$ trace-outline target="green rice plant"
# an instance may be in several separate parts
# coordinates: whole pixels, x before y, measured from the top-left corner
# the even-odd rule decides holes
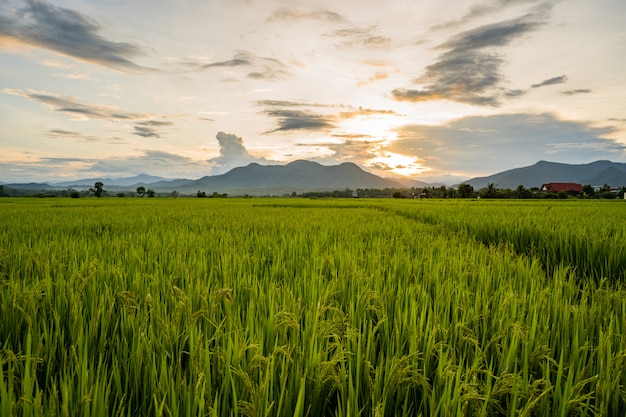
[[[495,204],[473,201],[313,200],[287,199],[102,199],[4,199],[0,201],[0,411],[5,415],[210,415],[215,416],[430,415],[616,415],[626,407],[625,343],[626,291],[620,275],[623,228],[605,220],[619,211],[622,206],[603,202]],[[589,226],[576,226],[571,219],[574,213],[598,221]],[[581,254],[605,257],[604,262],[576,260]]]

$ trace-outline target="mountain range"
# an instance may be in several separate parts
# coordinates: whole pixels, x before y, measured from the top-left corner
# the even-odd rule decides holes
[[[237,167],[222,175],[206,176],[196,180],[186,179],[169,179],[144,175],[127,178],[115,179],[94,178],[58,183],[4,184],[8,187],[32,190],[55,190],[68,189],[83,190],[91,188],[96,181],[101,181],[109,192],[134,191],[141,186],[152,189],[159,193],[168,193],[176,191],[182,194],[194,194],[201,190],[209,194],[214,192],[238,195],[280,195],[294,192],[327,191],[364,188],[379,189],[390,188],[425,187],[427,183],[405,179],[389,179],[380,177],[365,171],[353,163],[346,163],[330,166],[325,166],[315,162],[303,160],[297,160],[284,165],[263,165],[252,163],[244,167]]]
[[[139,186],[154,190],[158,193],[168,193],[176,191],[182,194],[194,194],[201,190],[209,194],[214,192],[235,195],[278,195],[316,191],[328,191],[350,189],[419,188],[442,185],[426,183],[409,179],[383,178],[365,171],[353,163],[343,163],[338,165],[326,166],[313,161],[297,160],[284,165],[262,165],[252,163],[244,167],[237,167],[224,174],[204,177],[195,180],[187,179],[170,179],[142,174],[132,177],[115,179],[107,178],[92,178],[67,182],[53,183],[3,184],[7,187],[37,191],[44,190],[89,189],[98,181],[103,182],[105,189],[111,192],[130,191],[134,192]],[[521,185],[527,188],[539,187],[547,182],[574,182],[582,184],[620,186],[626,184],[626,163],[617,163],[609,161],[599,161],[579,165],[540,161],[528,167],[512,169],[485,177],[477,177],[464,182],[472,186],[477,190],[491,183],[497,187],[514,189]]]
[[[508,170],[485,177],[479,177],[463,182],[473,186],[477,191],[491,183],[502,189],[514,189],[521,185],[527,188],[540,187],[545,183],[554,182],[572,182],[584,185],[601,186],[605,184],[612,186],[619,186],[626,185],[626,163],[618,163],[604,160],[601,160],[586,164],[570,164],[542,161],[530,166]]]

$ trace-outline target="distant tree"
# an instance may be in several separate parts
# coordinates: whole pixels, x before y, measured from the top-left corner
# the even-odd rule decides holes
[[[120,192],[116,193],[116,195],[117,197],[122,198],[126,196],[127,195],[123,192]]]
[[[100,181],[99,181],[94,184],[94,187],[89,190],[91,192],[97,197],[101,197],[105,192],[106,194],[106,190],[103,189],[104,184]]]
[[[80,193],[77,191],[73,191],[70,193],[70,197],[73,198],[78,198],[80,197]]]
[[[514,197],[518,199],[526,199],[531,197],[532,195],[531,191],[527,189],[522,185],[520,183],[514,192]]]
[[[170,196],[175,198],[178,197],[179,197],[179,192],[175,190],[173,190],[170,194]]]
[[[205,198],[207,197],[205,192],[203,191],[198,191],[197,193],[197,197],[200,198]]]
[[[469,184],[468,184],[463,183],[458,186],[458,197],[463,198],[470,198],[474,197],[474,187]]]
[[[152,189],[148,189],[146,192],[147,196],[150,197],[150,198],[155,196],[155,191]]]
[[[398,192],[394,192],[392,196],[395,199],[400,199],[405,198],[403,194],[401,192],[397,191]]]
[[[591,198],[595,197],[595,191],[593,186],[588,184],[583,186],[583,196],[588,197],[586,198]]]
[[[480,196],[484,198],[496,198],[497,194],[497,188],[495,184],[493,183],[488,183],[486,187],[482,188],[479,192]]]
[[[141,186],[136,189],[136,193],[137,193],[139,197],[144,197],[146,193],[146,188],[142,186]]]

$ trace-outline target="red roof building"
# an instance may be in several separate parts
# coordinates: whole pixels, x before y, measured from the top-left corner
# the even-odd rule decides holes
[[[547,183],[542,185],[541,191],[551,193],[557,193],[563,191],[569,193],[582,193],[584,187],[580,184],[574,183]]]

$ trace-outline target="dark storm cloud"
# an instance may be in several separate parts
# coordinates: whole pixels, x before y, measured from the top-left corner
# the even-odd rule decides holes
[[[100,34],[101,28],[99,23],[77,11],[52,5],[44,1],[36,0],[26,0],[23,7],[14,10],[5,3],[0,6],[0,37],[17,42],[51,50],[80,60],[97,64],[123,71],[140,71],[151,70],[134,63],[131,59],[137,56],[142,55],[144,51],[139,46],[124,42],[116,42],[109,40]]]
[[[570,90],[561,92],[561,94],[571,96],[571,95],[582,94],[587,94],[593,92],[589,89],[578,89],[574,90]]]
[[[271,110],[266,110],[261,113],[277,119],[278,127],[265,133],[272,133],[282,131],[304,130],[323,131],[334,128],[335,126],[333,117],[325,115],[317,114],[308,111],[279,109],[273,109]]]
[[[469,172],[497,171],[532,164],[540,160],[556,160],[577,163],[598,159],[622,158],[626,151],[626,146],[611,138],[613,128],[596,128],[584,123],[562,120],[551,114],[512,114],[481,117],[469,117],[457,120],[444,126],[408,125],[397,130],[399,140],[386,148],[389,151],[407,155],[414,155],[426,161],[428,166],[436,169]]]
[[[436,62],[426,67],[424,73],[413,82],[421,88],[399,88],[392,91],[393,98],[398,101],[415,102],[437,100],[448,100],[483,106],[498,106],[501,98],[522,95],[523,91],[508,91],[501,86],[506,81],[501,69],[506,62],[505,55],[497,51],[518,39],[539,29],[544,23],[547,16],[534,14],[528,14],[519,18],[482,26],[457,34],[438,47],[447,51],[439,56]]]
[[[333,23],[339,23],[347,21],[344,17],[337,13],[327,10],[314,10],[306,11],[298,9],[284,8],[280,8],[272,13],[272,15],[266,20],[268,21],[283,20],[288,21],[311,20],[316,20],[325,21]]]
[[[539,83],[531,85],[531,88],[537,88],[545,86],[554,85],[563,83],[567,82],[568,79],[566,75],[560,75],[562,76],[552,77],[554,78],[547,79]]]
[[[74,98],[60,95],[32,90],[27,90],[5,89],[4,93],[21,96],[46,105],[55,111],[77,118],[97,119],[113,121],[122,120],[135,120],[146,119],[150,117],[148,114],[134,113],[122,111],[114,107],[101,105],[90,105],[81,103]]]

